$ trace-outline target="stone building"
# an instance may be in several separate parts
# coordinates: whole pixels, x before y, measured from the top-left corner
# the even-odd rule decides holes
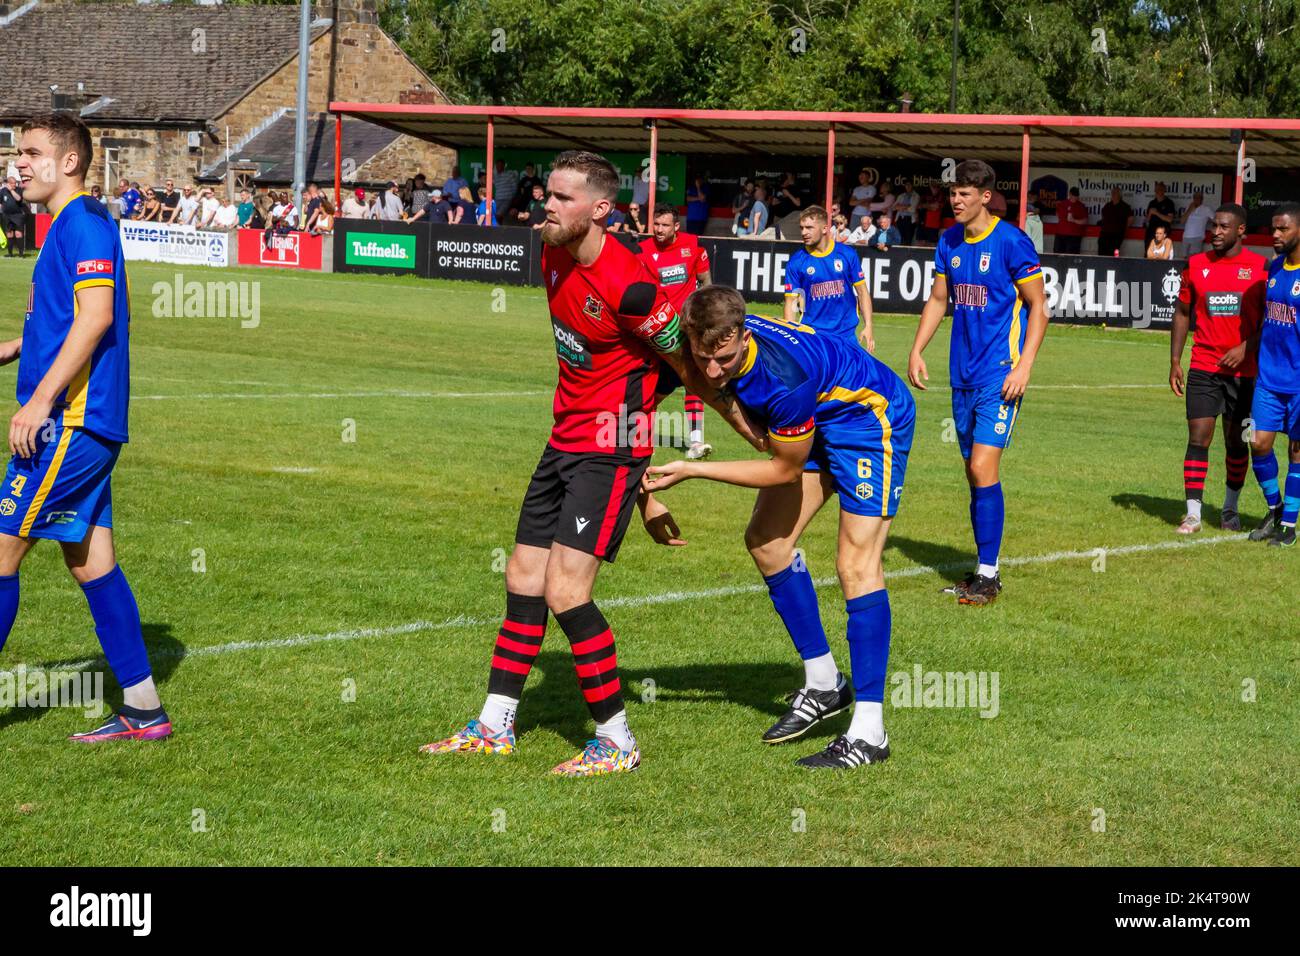
[[[15,156],[19,125],[30,114],[52,108],[76,110],[92,129],[96,152],[87,182],[109,185],[124,177],[151,185],[198,180],[220,183],[227,176],[226,157],[230,156],[230,184],[291,185],[300,17],[297,5],[239,6],[122,2],[81,3],[70,0],[0,0],[0,163],[7,167]],[[317,0],[309,49],[309,133],[308,178],[326,184],[334,179],[333,119],[326,112],[330,100],[446,102],[444,95],[378,24],[375,0]],[[367,185],[424,172],[432,181],[447,175],[456,159],[448,149],[349,119],[345,124],[344,167],[358,184]]]

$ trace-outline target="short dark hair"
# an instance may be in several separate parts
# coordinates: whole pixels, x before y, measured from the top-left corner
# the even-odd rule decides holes
[[[799,218],[799,222],[810,220],[818,221],[823,223],[828,221],[828,215],[826,209],[819,205],[810,205],[801,212]]]
[[[1300,204],[1289,202],[1278,206],[1273,210],[1272,217],[1284,216],[1290,218],[1299,225],[1300,223]]]
[[[1247,210],[1242,206],[1235,203],[1223,203],[1215,210],[1215,214],[1224,213],[1232,215],[1239,223],[1244,225],[1247,221]]]
[[[584,150],[567,150],[557,155],[553,161],[552,172],[569,169],[580,172],[585,176],[588,187],[594,192],[613,202],[616,198],[620,187],[619,175],[612,163],[600,154]]]
[[[675,223],[679,221],[680,217],[678,209],[672,204],[657,202],[655,205],[653,218],[656,219],[663,216],[671,216]]]
[[[980,190],[992,190],[996,182],[996,174],[992,167],[982,160],[967,160],[958,164],[955,169],[955,177],[952,185],[960,187],[972,186]]]
[[[33,130],[43,130],[47,132],[54,146],[64,155],[73,151],[78,155],[77,176],[84,178],[90,166],[93,154],[91,137],[88,127],[79,117],[65,111],[53,111],[34,115],[23,124],[20,132],[24,134]]]
[[[688,297],[683,305],[683,326],[689,337],[705,348],[713,348],[743,329],[746,311],[745,299],[735,288],[714,284],[697,290]]]
[[[1080,195],[1080,191],[1078,187],[1070,187],[1068,194],[1071,196],[1076,196],[1076,197]]]

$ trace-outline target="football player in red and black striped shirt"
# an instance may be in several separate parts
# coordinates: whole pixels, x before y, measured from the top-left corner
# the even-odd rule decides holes
[[[620,186],[617,171],[604,157],[581,150],[557,155],[548,181],[542,267],[559,367],[552,433],[523,500],[513,552],[506,568],[506,612],[492,658],[487,700],[479,717],[448,738],[422,747],[425,752],[511,753],[515,745],[514,721],[523,686],[541,646],[549,610],[570,640],[581,690],[596,723],[595,736],[582,753],[555,768],[555,774],[579,776],[634,770],[641,754],[626,722],[612,632],[591,596],[600,563],[614,559],[638,499],[640,480],[651,457],[656,385],[661,361],[671,366],[694,393],[705,397],[751,444],[766,447],[733,400],[716,391],[683,356],[679,317],[637,255],[606,234],[604,225]],[[683,544],[667,510],[647,494],[640,502],[647,530],[661,544]]]
[[[1200,531],[1202,498],[1216,420],[1222,417],[1226,456],[1226,488],[1220,523],[1223,530],[1241,531],[1238,501],[1249,463],[1249,451],[1244,435],[1254,392],[1259,331],[1262,319],[1268,264],[1264,257],[1243,247],[1247,212],[1238,204],[1223,204],[1215,211],[1211,225],[1212,250],[1191,256],[1183,277],[1172,327],[1170,384],[1175,396],[1185,397],[1189,436],[1183,465],[1186,513],[1177,530],[1181,535]],[[1192,313],[1195,317],[1190,370],[1184,378],[1181,361]]]
[[[680,232],[680,221],[677,209],[670,204],[656,204],[652,223],[653,235],[640,242],[640,256],[677,312],[681,315],[686,298],[697,289],[708,286],[711,281],[709,255],[693,234]],[[687,460],[702,460],[712,452],[712,446],[703,441],[702,423],[704,403],[700,397],[687,391],[683,399],[688,420],[688,445],[686,456]],[[682,384],[670,367],[662,367],[657,391],[660,402]]]

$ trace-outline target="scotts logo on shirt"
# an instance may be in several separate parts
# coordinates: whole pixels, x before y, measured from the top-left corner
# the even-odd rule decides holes
[[[585,338],[568,327],[552,314],[552,321],[558,359],[574,368],[589,369],[592,365],[592,358],[587,346]]]
[[[113,273],[113,263],[109,260],[89,260],[77,262],[76,273],[79,276],[86,275],[109,274]]]
[[[1206,296],[1206,307],[1209,315],[1217,317],[1230,317],[1240,314],[1241,294],[1234,292],[1222,292],[1218,293],[1211,293]]]
[[[686,266],[679,263],[671,265],[661,266],[658,270],[661,285],[671,285],[682,284],[686,282],[688,278]]]

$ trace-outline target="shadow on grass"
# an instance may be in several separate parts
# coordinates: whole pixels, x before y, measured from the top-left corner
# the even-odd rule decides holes
[[[635,722],[637,709],[643,706],[642,695],[653,685],[654,703],[684,705],[727,702],[741,705],[774,720],[788,709],[782,698],[803,684],[803,671],[792,650],[790,663],[713,663],[655,668],[620,669],[624,697],[631,721]],[[533,677],[520,703],[517,733],[521,735],[540,726],[557,733],[580,749],[591,734],[589,711],[581,695],[571,656],[567,651],[543,651],[536,661]],[[763,723],[756,733],[766,729],[767,723]]]
[[[976,560],[974,552],[956,548],[943,544],[892,535],[888,538],[887,547],[897,548],[903,555],[916,564],[934,569],[940,577],[952,582],[960,581],[968,571],[973,570]],[[885,570],[889,569],[887,556]]]
[[[1112,496],[1112,501],[1116,506],[1130,510],[1139,510],[1170,525],[1178,526],[1186,512],[1186,501],[1180,498],[1168,499],[1139,494],[1121,493]],[[1203,511],[1203,521],[1206,528],[1218,528],[1218,508],[1207,501]],[[1248,515],[1243,511],[1241,515],[1243,530],[1263,520],[1264,514]]]
[[[166,623],[142,623],[142,632],[155,683],[161,687],[166,683],[187,652],[185,646],[172,635],[172,626]],[[27,666],[28,673],[38,670],[46,672],[59,671],[66,673],[104,673],[104,700],[105,714],[122,703],[122,694],[115,682],[103,654],[90,658],[83,656]],[[51,707],[11,707],[0,713],[0,731],[11,725],[40,718],[49,713]],[[26,695],[27,689],[15,680],[13,689],[16,695]],[[0,670],[13,670],[1,663]]]

